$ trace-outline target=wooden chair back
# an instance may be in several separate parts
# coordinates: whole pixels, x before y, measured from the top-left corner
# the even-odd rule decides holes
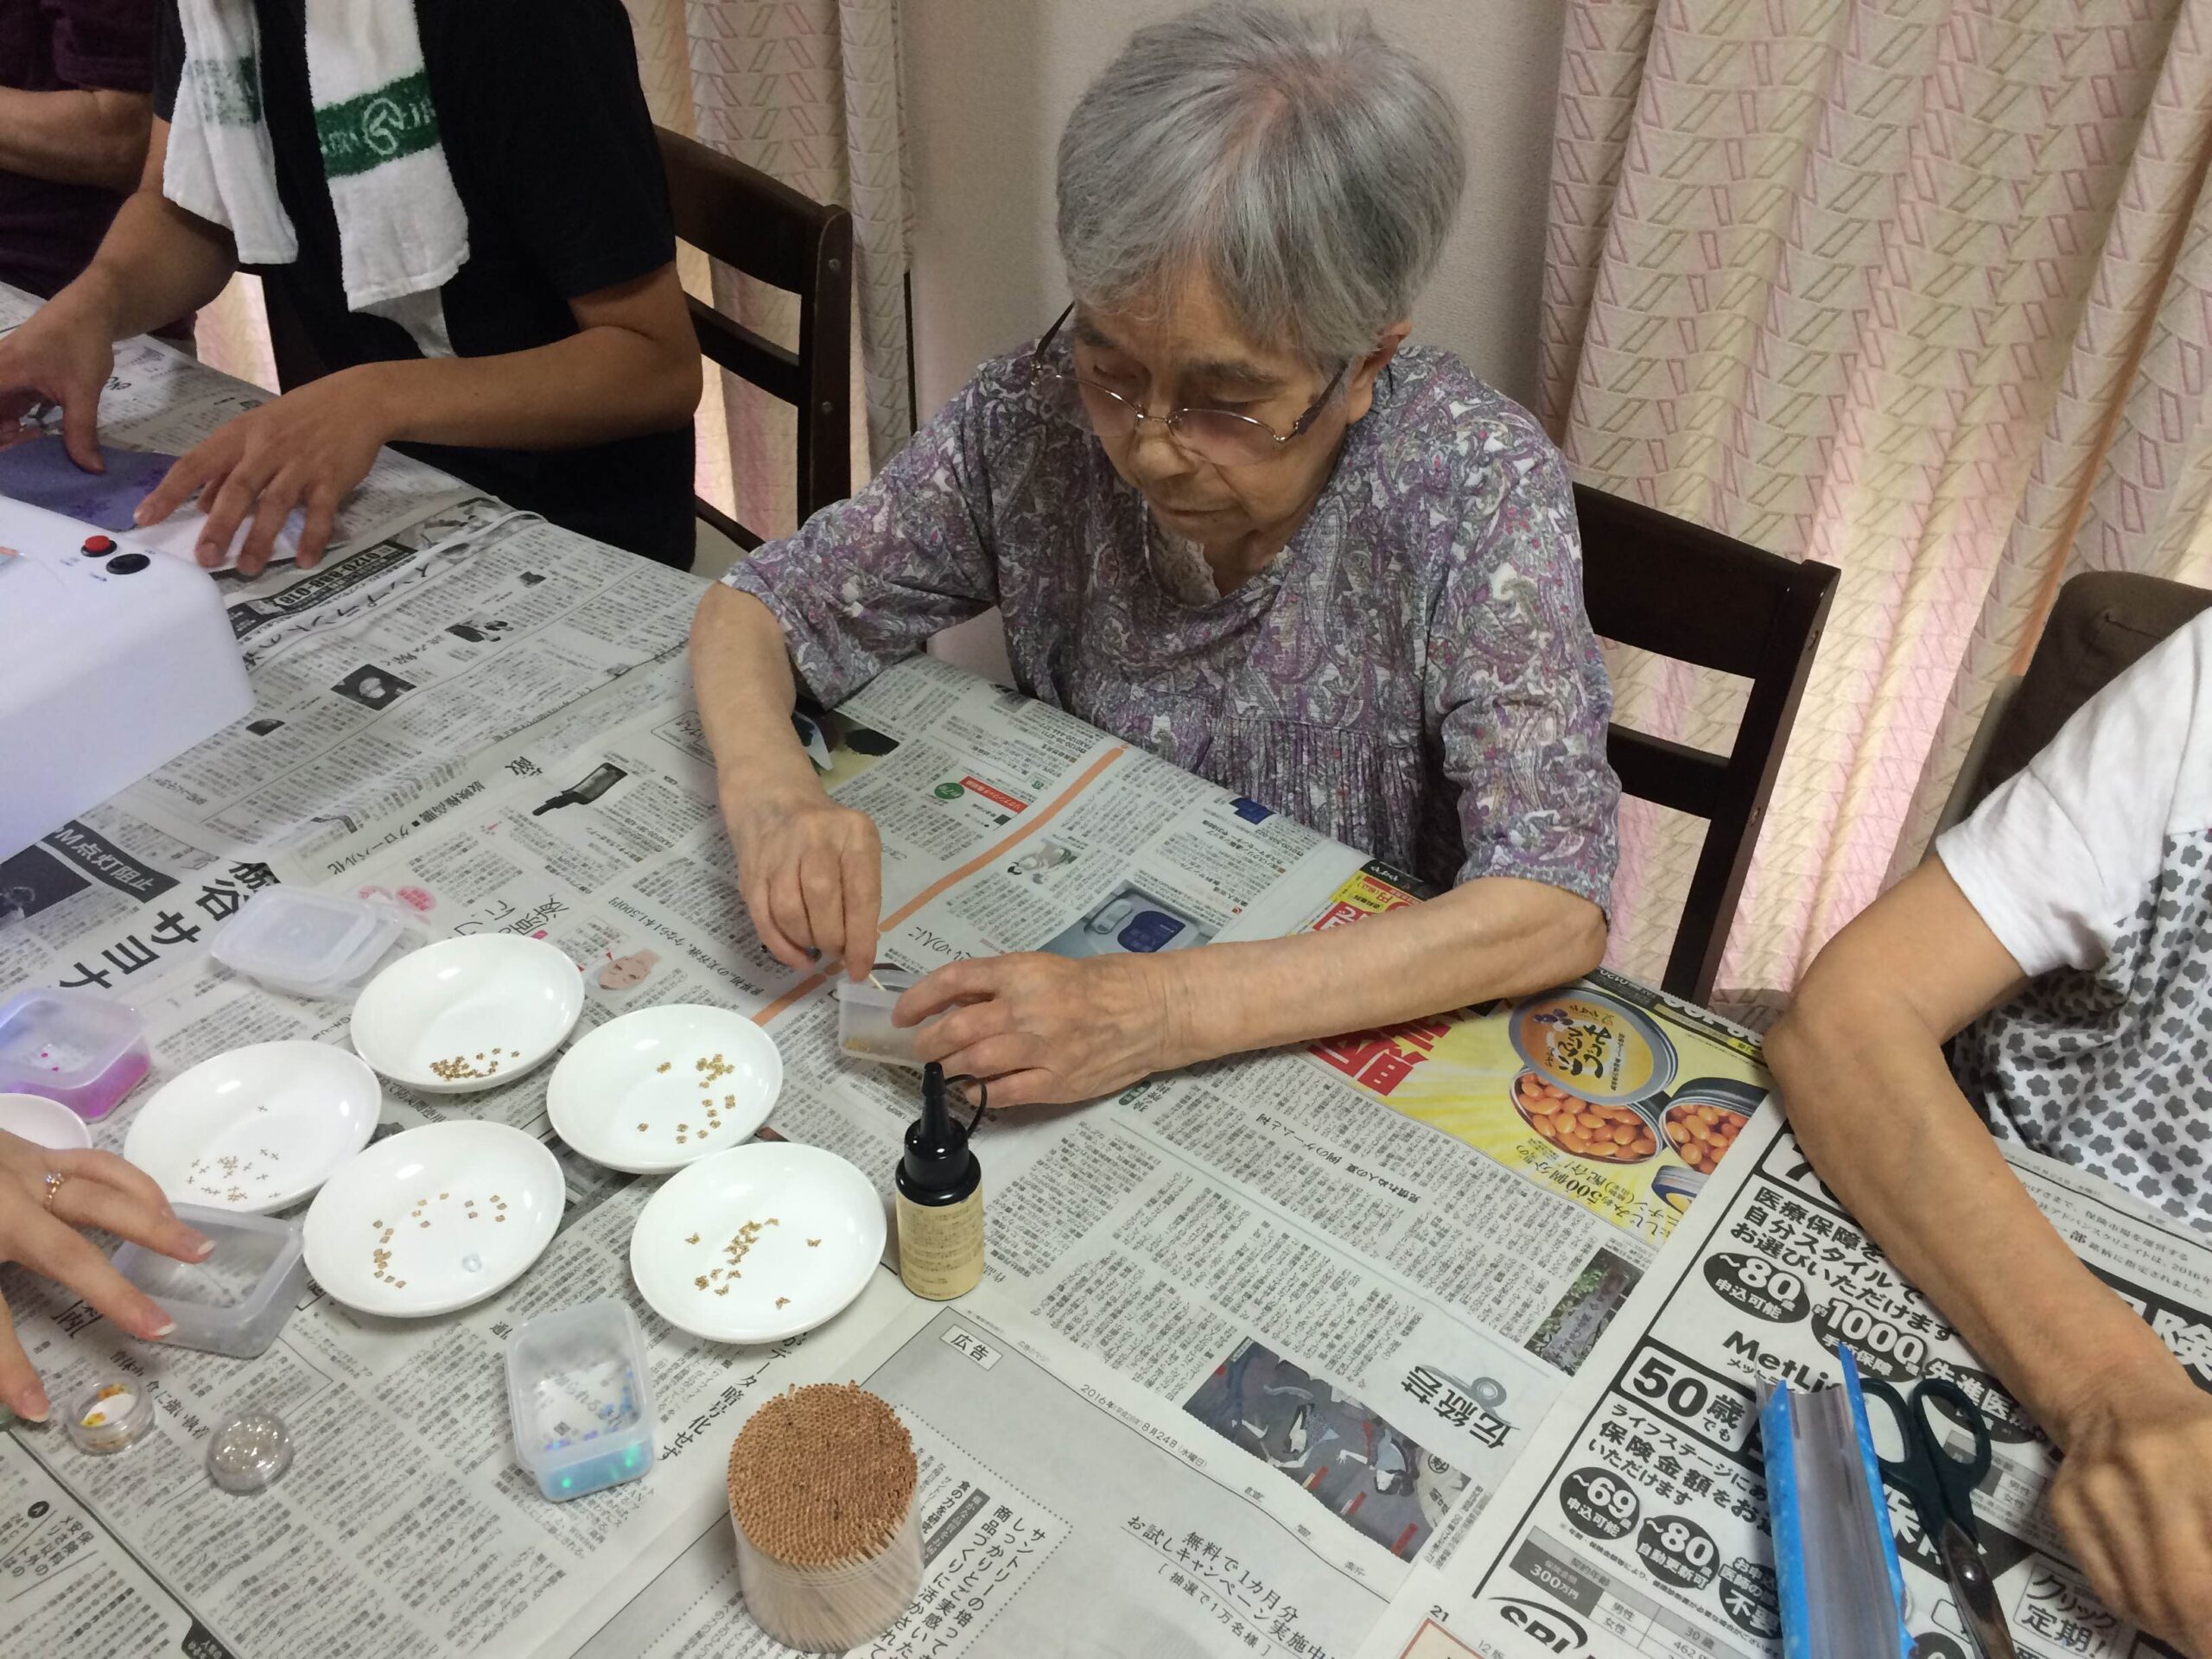
[[[1711,753],[1615,724],[1609,730],[1608,755],[1627,794],[1704,818],[1709,823],[1662,983],[1669,994],[1701,1004],[1712,993],[1758,835],[1840,573],[1824,563],[1791,561],[1641,505],[1576,484],[1574,494],[1583,548],[1586,604],[1595,632],[1618,643],[1749,679],[1751,686],[1733,746],[1726,755]]]
[[[849,495],[853,223],[845,208],[816,202],[771,177],[679,134],[657,127],[677,238],[751,278],[798,296],[800,311],[798,348],[787,349],[693,297],[689,304],[702,354],[712,362],[793,406],[797,412],[796,512],[801,524],[819,507]],[[696,501],[696,516],[749,552],[764,539],[704,500]]]

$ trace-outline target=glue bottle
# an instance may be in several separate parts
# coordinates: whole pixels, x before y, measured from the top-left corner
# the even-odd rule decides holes
[[[940,1064],[932,1061],[924,1068],[922,1113],[906,1132],[904,1154],[895,1175],[897,1224],[901,1280],[912,1294],[929,1300],[950,1300],[974,1288],[981,1278],[984,1258],[984,1228],[980,1166],[968,1142],[976,1120],[963,1127],[955,1122],[947,1100],[947,1083]]]

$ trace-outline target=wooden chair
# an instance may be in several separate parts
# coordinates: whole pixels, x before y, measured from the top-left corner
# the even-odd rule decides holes
[[[788,186],[682,135],[657,127],[677,238],[748,276],[799,296],[798,348],[787,350],[693,297],[689,303],[702,352],[710,361],[797,408],[796,522],[851,493],[850,378],[853,227],[849,213],[840,207],[817,203]],[[749,552],[763,539],[702,499],[694,502],[698,518]]]
[[[1671,995],[1700,1004],[1710,997],[1771,791],[1840,573],[1834,567],[1811,561],[1795,563],[1649,507],[1575,485],[1588,614],[1597,634],[1633,647],[1751,679],[1752,684],[1731,753],[1713,753],[1614,724],[1609,730],[1608,755],[1627,794],[1707,819],[1708,826],[1662,983]]]

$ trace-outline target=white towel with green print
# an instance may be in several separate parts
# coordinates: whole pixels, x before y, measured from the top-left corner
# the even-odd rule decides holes
[[[304,0],[306,57],[322,165],[340,236],[343,283],[350,309],[388,316],[405,327],[426,355],[449,355],[440,290],[468,257],[467,218],[444,156],[423,63],[415,6],[405,0]],[[271,144],[261,107],[258,32],[254,0],[178,0],[186,54],[163,170],[165,196],[232,233],[241,264],[282,265],[297,258],[297,237],[277,192]]]

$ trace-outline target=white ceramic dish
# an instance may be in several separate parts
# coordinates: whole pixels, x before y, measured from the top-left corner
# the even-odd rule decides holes
[[[384,1101],[375,1072],[359,1057],[331,1045],[308,1040],[257,1044],[213,1057],[170,1079],[135,1113],[124,1143],[124,1156],[151,1176],[172,1201],[250,1214],[270,1214],[314,1192],[333,1172],[369,1144]]]
[[[546,1147],[521,1131],[497,1122],[455,1120],[409,1130],[378,1142],[346,1165],[327,1179],[307,1213],[303,1228],[306,1260],[315,1281],[337,1300],[365,1313],[418,1318],[454,1311],[492,1295],[518,1279],[541,1255],[557,1230],[565,1199],[560,1167]]]
[[[48,1150],[88,1149],[92,1144],[90,1130],[84,1120],[64,1104],[41,1096],[10,1092],[0,1094],[0,1129]]]
[[[583,993],[581,974],[561,950],[543,941],[497,933],[446,939],[407,954],[378,974],[363,990],[351,1014],[351,1037],[356,1051],[385,1078],[426,1093],[467,1093],[501,1086],[548,1058],[567,1037],[582,1013]]]
[[[642,1210],[631,1238],[632,1278],[649,1305],[672,1325],[708,1339],[751,1344],[774,1342],[823,1324],[859,1296],[881,1258],[886,1236],[884,1203],[866,1176],[849,1161],[817,1147],[771,1141],[720,1152],[671,1176]]]
[[[546,1105],[553,1127],[565,1143],[587,1158],[613,1169],[644,1174],[671,1172],[747,1141],[770,1115],[780,1090],[784,1068],[775,1044],[751,1019],[733,1011],[702,1005],[665,1005],[626,1014],[585,1035],[561,1058],[550,1080]]]

